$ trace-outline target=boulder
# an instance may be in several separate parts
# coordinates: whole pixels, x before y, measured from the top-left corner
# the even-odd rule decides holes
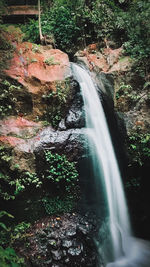
[[[28,115],[30,119],[42,118],[42,117],[47,109],[46,101],[44,101],[44,97],[50,96],[53,92],[57,93],[57,88],[60,88],[60,84],[62,81],[61,91],[64,86],[65,80],[71,78],[71,72],[69,59],[67,55],[61,51],[57,49],[51,49],[47,46],[36,45],[28,42],[20,43],[15,43],[13,44],[15,48],[13,55],[8,67],[5,71],[5,77],[15,82],[21,90],[13,90],[12,95],[16,100],[14,107],[15,111],[15,115],[21,113]]]

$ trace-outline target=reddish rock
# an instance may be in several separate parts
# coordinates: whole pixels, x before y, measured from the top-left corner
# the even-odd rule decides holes
[[[68,55],[57,49],[51,49],[47,46],[39,46],[28,42],[20,43],[15,41],[14,46],[16,47],[13,58],[11,60],[9,69],[5,70],[6,75],[14,79],[19,83],[23,85],[21,89],[14,92],[14,97],[18,96],[15,105],[15,114],[20,114],[21,110],[21,106],[23,107],[22,100],[20,103],[20,99],[26,98],[24,102],[29,105],[29,98],[30,100],[30,107],[28,107],[23,111],[28,119],[34,120],[38,118],[42,118],[43,120],[44,113],[47,108],[46,104],[43,100],[43,96],[48,95],[52,91],[56,91],[57,83],[60,82],[64,82],[66,78],[71,76],[71,72],[69,60]]]
[[[130,57],[126,56],[119,59],[120,58],[118,58],[115,63],[116,64],[113,64],[109,70],[110,73],[117,72],[125,72],[129,70],[130,70],[131,66],[132,66],[132,62]]]
[[[107,72],[109,68],[109,67],[106,60],[103,55],[100,52],[96,54],[88,54],[87,57],[89,64],[90,70],[92,70],[96,67],[97,68],[101,71]]]
[[[112,49],[108,47],[103,49],[103,51],[102,53],[97,50],[97,46],[93,44],[90,44],[84,51],[80,51],[76,53],[75,57],[77,57],[77,60],[82,62],[87,65],[90,70],[92,71],[110,73],[123,71],[127,71],[130,68],[131,64],[132,63],[130,58],[126,56],[123,57],[122,54],[123,48],[121,47],[117,49]],[[91,50],[92,47],[96,48],[93,50]]]
[[[122,47],[121,47],[117,49],[106,48],[103,50],[103,54],[107,61],[107,63],[109,66],[110,67],[114,65],[114,64],[118,62],[120,55],[121,57],[122,51]]]
[[[0,143],[12,146],[13,147],[14,147],[20,144],[24,144],[25,142],[23,139],[15,137],[9,136],[0,136]]]
[[[1,119],[0,124],[0,134],[3,135],[15,135],[19,137],[20,138],[28,138],[34,136],[41,127],[42,126],[41,123],[36,123],[32,121],[27,120],[22,117],[16,117],[18,118],[12,117],[10,117],[2,121]],[[17,142],[18,138],[17,139],[15,142],[15,139],[13,142],[10,138],[10,142],[15,144],[16,141]]]
[[[34,172],[35,170],[35,156],[33,152],[33,146],[35,142],[34,136],[36,136],[38,131],[40,130],[42,126],[41,123],[36,123],[32,121],[27,120],[22,117],[10,117],[2,121],[0,121],[0,142],[2,145],[6,145],[12,148],[12,158],[10,167],[13,171],[15,164],[19,164],[19,168],[20,170]]]
[[[70,65],[68,55],[57,49],[50,49],[47,47],[41,46],[36,49],[36,46],[30,43],[26,42],[25,43],[17,44],[16,49],[14,53],[14,56],[11,61],[11,64],[8,70],[5,71],[7,75],[15,79],[22,84],[28,87],[29,92],[37,92],[39,88],[39,84],[43,84],[53,82],[57,80],[64,80],[70,73]],[[34,81],[38,81],[35,91],[34,91],[35,83]],[[34,84],[32,86],[32,79]]]

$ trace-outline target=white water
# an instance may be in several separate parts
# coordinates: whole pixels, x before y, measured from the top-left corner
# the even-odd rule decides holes
[[[106,259],[106,262],[113,261],[113,263],[108,263],[108,267],[113,266],[113,267],[122,266],[129,266],[141,267],[143,266],[150,267],[150,253],[148,245],[141,241],[138,241],[131,237],[131,230],[127,207],[119,170],[107,124],[103,109],[95,86],[88,72],[83,69],[77,65],[73,63],[72,66],[74,74],[76,79],[80,85],[83,97],[85,110],[87,134],[89,142],[93,148],[91,152],[93,157],[93,162],[96,158],[95,164],[96,174],[96,179],[101,179],[105,189],[106,197],[108,206],[109,220],[109,226],[111,238],[110,246],[111,254],[112,254],[110,258]]]

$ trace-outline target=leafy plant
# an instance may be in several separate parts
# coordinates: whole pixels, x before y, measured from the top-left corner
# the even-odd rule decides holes
[[[32,52],[37,53],[41,53],[41,45],[33,44],[32,47]]]
[[[123,81],[120,85],[120,86],[117,92],[116,93],[116,104],[118,109],[123,110],[125,109],[127,111],[130,107],[131,109],[131,106],[135,105],[136,102],[140,99],[140,95],[137,94],[137,91],[133,90],[132,86],[129,84],[124,84],[124,82]]]
[[[60,65],[60,62],[55,61],[54,57],[52,56],[50,57],[46,59],[45,59],[44,63],[50,66],[53,65]]]
[[[140,128],[138,132],[134,132],[131,134],[130,134],[128,142],[129,142],[128,149],[129,155],[132,163],[133,162],[134,162],[141,166],[147,161],[150,159],[150,134],[148,134],[140,132]]]
[[[75,206],[75,201],[73,197],[71,196],[69,196],[61,198],[58,195],[57,197],[49,198],[51,197],[46,197],[42,199],[43,204],[46,212],[48,215],[59,214],[66,212],[71,212]]]
[[[35,173],[26,172],[22,173],[19,173],[21,172],[15,170],[14,172],[8,172],[8,174],[1,172],[0,173],[0,186],[1,184],[0,191],[0,197],[5,200],[10,200],[10,199],[14,200],[15,199],[17,195],[26,190],[27,190],[28,187],[32,187],[39,188],[42,184],[42,183]],[[14,176],[16,177],[14,180]]]
[[[5,245],[5,247],[1,246],[0,247],[0,266],[5,267],[13,266],[15,267],[24,266],[24,260],[23,258],[19,258],[16,253],[14,249]],[[10,230],[6,225],[5,223],[1,222],[0,223],[0,238],[1,244],[5,243],[7,241],[8,243],[8,239],[6,239],[5,231],[6,232],[8,232]],[[0,218],[5,217],[3,216],[8,216],[10,218],[15,218],[12,215],[5,211],[0,211]]]
[[[14,216],[13,216],[7,212],[5,211],[0,211],[0,218],[3,218],[1,217],[7,216],[11,218],[14,218]],[[6,231],[8,231],[8,229],[6,225],[4,224],[6,223],[0,222],[0,228]],[[0,231],[1,231],[1,230],[0,229]]]
[[[67,104],[64,108],[64,104],[66,104],[70,97],[69,93],[70,89],[70,81],[71,80],[67,79],[64,81],[58,81],[55,83],[56,91],[51,91],[50,93],[42,95],[43,101],[47,104],[44,117],[44,120],[51,122],[52,126],[56,128],[58,128],[57,127],[63,116],[64,115],[67,108]]]
[[[21,29],[24,34],[24,39],[22,40],[31,42],[35,43],[39,42],[39,31],[38,20],[30,19],[29,20],[27,24],[24,24],[20,25]]]
[[[0,262],[2,267],[19,267],[24,266],[24,260],[23,258],[19,258],[16,253],[14,249],[10,247],[4,248],[0,246]]]
[[[2,118],[6,116],[7,115],[14,115],[14,110],[15,104],[17,100],[14,96],[13,93],[14,90],[20,90],[21,88],[21,86],[13,84],[12,84],[7,80],[2,80],[4,81],[0,81],[0,118]]]
[[[57,184],[58,183],[62,182],[66,184],[74,184],[74,181],[76,181],[78,176],[78,173],[75,166],[76,164],[77,163],[68,161],[65,155],[60,155],[56,153],[54,154],[50,152],[52,151],[45,151],[45,156],[47,164],[48,162],[48,167],[50,167],[46,170],[46,174],[45,177],[53,182]]]
[[[19,240],[27,238],[26,237],[26,231],[30,228],[31,224],[29,223],[27,223],[23,221],[23,222],[20,223],[15,226],[11,233],[11,243],[14,243],[15,241],[19,239]]]

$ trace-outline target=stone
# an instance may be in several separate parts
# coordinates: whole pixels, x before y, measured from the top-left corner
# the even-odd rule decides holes
[[[70,248],[69,247],[68,252],[71,256],[79,256],[81,253],[82,252],[80,248]]]
[[[68,248],[72,246],[72,241],[70,240],[65,240],[62,242],[62,246],[65,248]]]
[[[62,252],[59,250],[51,250],[52,258],[57,261],[61,259],[62,257]]]
[[[33,225],[30,231],[30,235],[27,236],[28,248],[26,247],[24,242],[17,244],[17,251],[22,253],[26,260],[26,264],[35,265],[38,267],[45,266],[54,266],[65,267],[63,266],[82,267],[87,266],[96,267],[97,258],[96,257],[96,249],[93,242],[93,238],[98,235],[98,222],[96,222],[96,226],[90,228],[89,232],[85,236],[83,235],[81,236],[79,232],[76,232],[76,236],[67,234],[74,231],[80,223],[81,220],[84,225],[88,224],[92,224],[87,220],[90,219],[91,221],[91,217],[85,217],[78,214],[73,214],[67,213],[59,217],[62,223],[59,229],[54,227],[53,231],[55,238],[48,239],[49,232],[46,233],[45,230],[49,227],[47,226],[52,224],[57,220],[57,216],[52,216],[42,219]],[[44,234],[44,239],[48,241],[48,242],[40,244],[40,238],[43,238],[42,233],[45,231],[47,238]],[[57,244],[57,248],[53,248],[53,244],[56,240]],[[63,234],[63,240],[61,239]],[[45,229],[45,224],[47,227]],[[88,243],[87,238],[89,238]],[[49,243],[50,240],[51,246]]]
[[[68,237],[72,237],[76,236],[76,229],[75,228],[71,228],[70,230],[69,228],[66,232],[66,236]]]

